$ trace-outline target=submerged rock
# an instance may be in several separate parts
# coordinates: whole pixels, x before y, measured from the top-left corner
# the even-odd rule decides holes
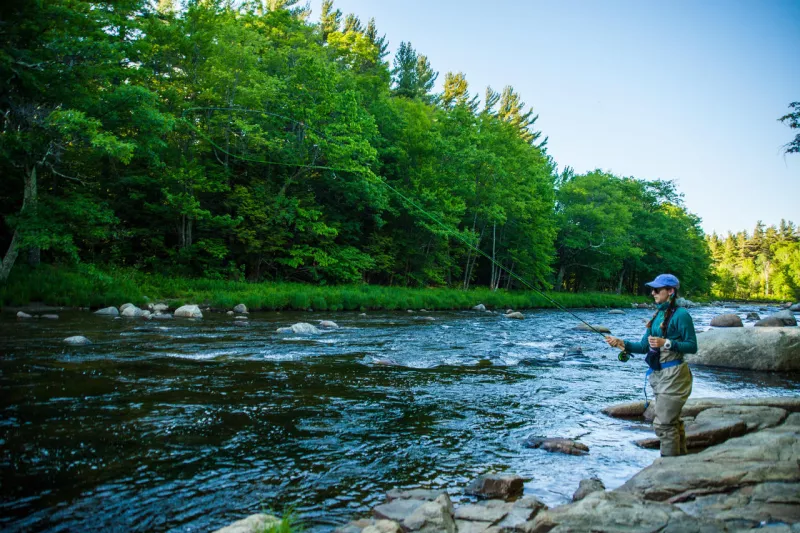
[[[110,306],[112,307],[108,307],[100,309],[94,312],[94,314],[104,316],[119,316],[120,312],[119,311],[116,307]]]
[[[505,318],[514,319],[520,319],[520,320],[525,318],[523,314],[520,312],[510,312],[504,315]]]
[[[582,323],[577,325],[572,329],[582,331],[588,331],[604,333],[611,333],[611,331],[608,327],[601,325],[592,325],[590,326]]]
[[[753,326],[758,327],[786,327],[797,326],[797,321],[792,312],[788,310],[784,310],[769,316],[756,322]]]
[[[741,318],[736,314],[729,313],[725,314],[719,315],[713,318],[709,324],[713,327],[744,327]]]
[[[540,448],[549,452],[555,452],[573,455],[587,455],[589,452],[589,446],[571,439],[561,438],[550,438],[530,437],[523,442],[524,446],[530,448]]]
[[[174,317],[189,318],[203,318],[203,315],[198,305],[185,305],[178,308],[174,313]]]
[[[691,364],[764,371],[800,371],[800,328],[760,328],[729,328],[709,330],[698,335],[698,352],[694,354],[687,354],[685,360]]]
[[[67,344],[74,345],[86,345],[91,344],[90,340],[84,336],[73,336],[71,337],[65,338],[63,342]]]
[[[318,334],[320,333],[319,329],[314,326],[310,324],[301,322],[291,325],[293,326],[278,328],[276,331],[279,333],[308,334]]]

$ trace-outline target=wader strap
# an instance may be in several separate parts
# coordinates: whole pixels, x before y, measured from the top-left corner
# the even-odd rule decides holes
[[[649,407],[649,402],[646,389],[648,381],[649,376],[653,373],[652,369],[648,368],[645,375],[644,384],[643,391],[644,389],[645,403],[645,410]],[[672,367],[677,366],[683,363],[683,359],[677,359],[672,361],[661,363],[661,370]]]

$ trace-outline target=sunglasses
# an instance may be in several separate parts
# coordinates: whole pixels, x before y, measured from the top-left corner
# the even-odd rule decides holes
[[[666,290],[665,286],[660,288],[651,288],[651,293],[658,293],[662,291],[662,290]]]

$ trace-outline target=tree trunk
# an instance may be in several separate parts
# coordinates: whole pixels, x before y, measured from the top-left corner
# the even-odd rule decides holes
[[[496,222],[493,223],[492,248],[492,265],[490,279],[490,289],[493,290],[495,289],[495,273],[497,269],[496,260]]]
[[[565,266],[561,265],[559,269],[556,282],[554,289],[558,292],[562,291],[562,286],[565,274]]]
[[[15,230],[13,237],[2,263],[0,267],[0,282],[5,282],[8,278],[18,256],[19,250],[18,244],[19,231]],[[37,184],[37,169],[35,164],[25,177],[23,202],[21,212],[24,212],[31,204],[36,205],[36,199],[38,195]],[[36,247],[36,254],[39,255],[39,249]]]
[[[623,282],[625,270],[626,269],[622,269],[619,275],[619,279],[617,288],[616,293],[618,295],[622,293]]]

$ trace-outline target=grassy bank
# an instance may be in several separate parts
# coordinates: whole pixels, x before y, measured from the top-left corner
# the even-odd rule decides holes
[[[33,302],[62,306],[91,307],[118,306],[127,301],[141,306],[151,302],[167,302],[174,306],[191,303],[228,309],[241,302],[251,310],[306,309],[337,311],[341,310],[468,309],[481,302],[489,308],[542,308],[555,307],[546,298],[532,291],[491,291],[482,287],[467,291],[442,288],[426,288],[420,289],[363,285],[325,286],[289,283],[258,283],[165,277],[141,272],[132,269],[103,271],[89,265],[70,268],[43,266],[36,269],[15,268],[8,282],[0,287],[0,306],[23,306]],[[549,292],[548,296],[565,307],[628,307],[632,301],[645,302],[649,298],[602,293],[563,293]]]

